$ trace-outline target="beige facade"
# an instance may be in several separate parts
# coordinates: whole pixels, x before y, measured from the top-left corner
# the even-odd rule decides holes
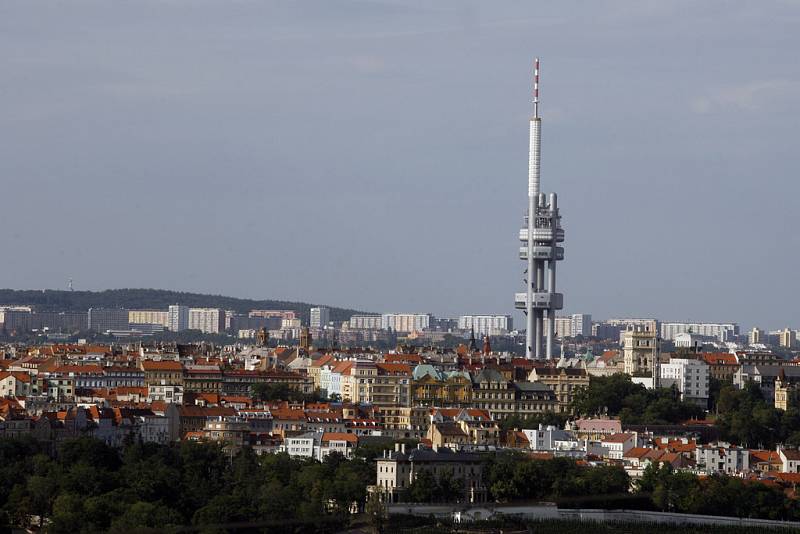
[[[169,311],[149,310],[129,310],[128,315],[129,315],[128,322],[132,324],[149,324],[160,325],[166,328],[170,327]]]
[[[552,389],[556,396],[558,402],[559,412],[569,412],[575,391],[589,386],[589,376],[585,369],[549,367],[543,368],[534,368],[529,377],[529,381],[542,383]]]
[[[653,372],[653,366],[654,360],[658,357],[657,336],[656,330],[652,329],[648,326],[631,326],[624,332],[623,337],[624,371],[628,374],[634,376],[651,376]]]

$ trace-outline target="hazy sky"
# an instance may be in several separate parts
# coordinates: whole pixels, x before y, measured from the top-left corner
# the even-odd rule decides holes
[[[328,303],[374,311],[427,311],[437,314],[512,313],[514,292],[522,290],[517,234],[526,206],[531,63],[535,54],[542,57],[543,191],[558,191],[566,235],[566,260],[560,264],[559,287],[565,294],[565,312],[589,312],[596,317],[629,316],[740,322],[742,326],[799,327],[800,183],[798,174],[800,111],[800,2],[635,2],[332,1],[63,1],[1,0],[0,7],[0,288],[64,288],[71,276],[77,289],[149,287]]]

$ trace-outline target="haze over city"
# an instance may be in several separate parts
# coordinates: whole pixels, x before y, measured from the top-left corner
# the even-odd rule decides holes
[[[566,238],[566,257],[559,267],[566,312],[739,322],[744,326],[792,327],[800,252],[796,142],[800,3],[762,3],[610,2],[540,4],[528,2],[212,2],[158,1],[111,4],[97,0],[65,3],[10,1],[0,4],[0,120],[0,173],[3,185],[0,288],[62,288],[74,277],[76,289],[147,287],[324,303],[372,311],[425,311],[437,314],[510,313],[521,281],[517,234],[526,206],[532,56],[542,56],[542,179],[544,191],[558,191]]]

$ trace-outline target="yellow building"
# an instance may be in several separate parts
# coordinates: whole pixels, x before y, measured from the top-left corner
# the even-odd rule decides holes
[[[555,394],[558,402],[558,412],[568,412],[575,392],[579,389],[588,387],[589,383],[589,376],[585,369],[550,367],[546,367],[534,368],[531,372],[528,379],[532,382],[539,382],[551,388]]]
[[[459,371],[443,372],[428,364],[420,364],[414,368],[412,379],[412,401],[413,405],[446,407],[451,406],[468,406],[472,400],[472,381],[468,373]]]
[[[796,344],[796,332],[787,328],[786,328],[779,333],[779,346],[787,348],[793,348]]]

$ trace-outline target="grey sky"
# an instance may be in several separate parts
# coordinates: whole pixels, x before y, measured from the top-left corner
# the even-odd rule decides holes
[[[0,1],[0,224],[0,287],[63,288],[72,276],[77,288],[151,287],[320,302],[378,311],[430,311],[437,314],[512,312],[514,292],[521,290],[517,235],[525,208],[531,63],[534,55],[542,56],[543,191],[558,191],[567,237],[559,283],[569,312],[588,312],[597,317],[646,315],[668,319],[731,320],[768,327],[800,326],[796,311],[800,233],[798,166],[800,2],[567,2],[215,1]]]

